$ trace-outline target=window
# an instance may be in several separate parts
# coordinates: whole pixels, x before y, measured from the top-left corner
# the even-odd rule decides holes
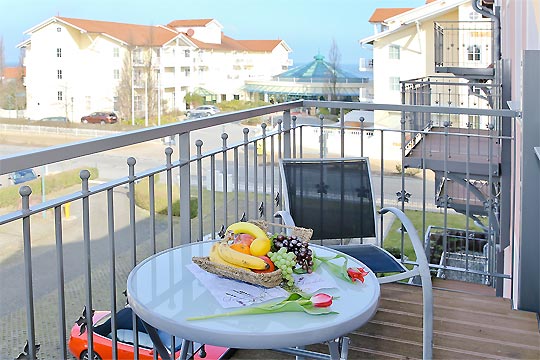
[[[191,57],[190,56],[190,50],[188,49],[184,51],[184,56],[187,58]]]
[[[142,58],[141,50],[140,49],[136,49],[134,50],[133,51],[133,63],[137,64],[141,64],[143,63]]]
[[[115,80],[119,80],[120,78],[120,70],[118,69],[114,69],[113,71],[113,75]]]
[[[400,59],[400,46],[396,45],[390,45],[389,48],[389,59]]]
[[[137,111],[141,111],[142,109],[142,97],[139,95],[135,95],[134,98],[134,110]]]
[[[62,28],[61,27],[57,27],[57,32],[61,32]]]
[[[390,77],[389,80],[390,86],[390,90],[393,91],[400,91],[400,78],[398,77]]]
[[[62,91],[58,91],[57,94],[57,99],[58,101],[62,101],[63,99],[63,93]]]
[[[115,111],[119,111],[119,109],[118,96],[114,96],[113,99],[113,110]]]
[[[238,95],[233,95],[234,100],[240,100],[240,96]]]
[[[469,61],[479,61],[481,57],[480,50],[480,48],[476,45],[472,45],[467,48],[467,57]]]
[[[181,72],[183,72],[186,77],[189,77],[190,75],[190,68],[188,67],[181,67]]]
[[[60,58],[62,57],[62,50],[61,48],[57,48],[56,51],[57,57]]]
[[[120,48],[116,47],[114,48],[113,49],[113,57],[118,58],[119,56],[119,49]]]
[[[63,77],[62,70],[57,70],[57,79],[62,79]]]
[[[222,102],[228,100],[226,98],[226,94],[221,94],[221,100]]]
[[[467,127],[474,129],[479,129],[480,127],[480,119],[479,115],[470,115],[469,114],[468,119]]]

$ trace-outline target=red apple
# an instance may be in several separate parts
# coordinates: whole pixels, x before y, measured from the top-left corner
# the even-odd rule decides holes
[[[264,256],[257,256],[262,259],[269,265],[267,269],[263,270],[258,270],[252,269],[253,272],[260,273],[266,273],[275,271],[275,266],[274,264],[268,256]]]
[[[245,244],[249,247],[254,239],[253,235],[242,233],[235,235],[234,243],[241,243]]]

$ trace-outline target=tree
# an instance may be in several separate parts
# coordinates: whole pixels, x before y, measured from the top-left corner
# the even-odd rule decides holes
[[[3,38],[4,37],[0,36],[0,83],[2,83],[4,73],[5,63],[5,58],[4,49]]]
[[[120,118],[125,119],[130,118],[132,110],[132,88],[133,68],[131,58],[131,53],[132,49],[128,47],[128,51],[126,51],[123,61],[122,71],[120,77],[120,81],[117,88],[117,97],[118,101],[117,106],[117,110],[119,113]]]
[[[338,70],[340,66],[341,55],[335,38],[332,38],[331,46],[329,50],[328,57],[328,62],[330,66],[331,75],[330,76],[330,95],[328,100],[332,101],[338,99],[337,91],[338,75]],[[337,109],[332,109],[332,114],[337,114]]]

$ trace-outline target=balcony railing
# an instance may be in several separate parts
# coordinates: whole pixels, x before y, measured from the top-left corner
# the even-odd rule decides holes
[[[448,218],[455,215],[447,205],[437,209],[433,178],[428,168],[421,166],[413,177],[403,165],[406,136],[426,135],[425,128],[398,129],[345,127],[343,122],[330,124],[322,118],[308,125],[305,118],[290,116],[299,108],[328,108],[346,110],[398,111],[423,114],[432,118],[475,113],[493,118],[506,117],[514,123],[517,113],[512,111],[443,106],[374,104],[364,103],[306,101],[302,100],[243,111],[221,114],[201,119],[123,133],[7,156],[0,158],[0,175],[20,169],[48,167],[49,171],[82,167],[99,169],[99,179],[91,180],[92,175],[87,169],[80,172],[80,186],[55,195],[37,194],[27,185],[19,189],[21,197],[19,208],[0,215],[0,230],[14,247],[5,254],[5,264],[0,269],[3,290],[0,296],[0,318],[10,318],[11,333],[3,334],[0,358],[14,358],[22,350],[26,339],[32,344],[41,343],[40,358],[66,358],[68,331],[84,305],[88,309],[107,309],[114,312],[125,303],[124,291],[128,273],[141,260],[163,249],[212,237],[224,226],[243,217],[273,220],[273,213],[282,208],[282,189],[278,163],[280,158],[304,157],[369,156],[373,173],[377,206],[396,205],[408,211],[419,210],[423,219],[419,233],[426,236],[426,215],[437,215],[445,225]],[[243,126],[244,121],[255,118],[264,119],[277,112],[284,113],[275,128]],[[481,271],[473,270],[493,284],[512,277],[491,266]],[[379,238],[385,243],[392,222],[382,215],[379,219]],[[466,233],[474,231],[464,215],[459,221]],[[497,248],[499,236],[488,236],[487,242],[491,249]],[[494,132],[487,135],[466,134],[470,137],[486,136],[490,139],[501,140],[501,136]],[[138,197],[144,193],[148,200],[145,211],[140,205]],[[174,145],[164,147],[162,139],[174,139]],[[434,269],[445,269],[445,263],[436,262]],[[508,213],[496,215],[513,217],[513,209],[507,209]],[[448,132],[445,137],[458,137],[462,135]],[[35,358],[35,350],[30,346],[30,358]],[[492,194],[493,203],[500,194]],[[513,145],[514,138],[504,138]]]
[[[460,69],[476,69],[470,72],[482,76],[493,76],[493,49],[492,22],[489,20],[480,20],[476,21],[443,21],[434,23],[434,46],[435,66],[436,72],[450,73],[454,73]]]

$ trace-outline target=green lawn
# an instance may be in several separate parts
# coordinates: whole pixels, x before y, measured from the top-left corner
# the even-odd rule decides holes
[[[394,248],[401,249],[401,234],[400,230],[401,223],[397,218],[393,223],[383,243],[385,249]],[[449,210],[447,217],[447,228],[466,229],[466,218],[464,215],[456,213],[452,210]],[[411,221],[418,233],[419,236],[423,242],[422,221],[423,223],[423,212],[414,210],[405,210],[405,213]],[[439,212],[426,212],[425,227],[425,232],[430,225],[433,226],[444,227],[444,214],[442,210]],[[404,240],[404,253],[409,259],[414,261],[416,258],[413,248],[407,233],[405,233]],[[483,231],[470,220],[469,221],[469,228],[473,231]]]

